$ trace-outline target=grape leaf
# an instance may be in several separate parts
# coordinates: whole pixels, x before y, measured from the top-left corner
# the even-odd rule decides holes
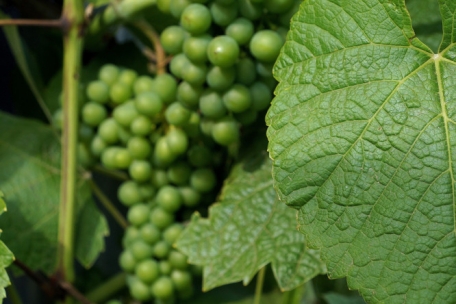
[[[439,52],[435,54],[414,35],[409,14],[403,0],[309,0],[302,3],[300,10],[293,18],[287,40],[274,69],[275,76],[280,82],[277,94],[267,115],[269,150],[273,163],[273,175],[276,189],[281,200],[299,209],[298,215],[299,229],[306,237],[309,247],[320,249],[322,258],[327,264],[329,277],[336,278],[346,276],[350,287],[359,290],[368,303],[456,303],[455,183],[456,131],[456,102],[455,1],[439,0],[443,24],[443,37]]]
[[[296,212],[277,201],[275,191],[272,186],[271,163],[267,158],[265,153],[256,153],[255,158],[248,158],[236,165],[224,185],[219,202],[209,208],[209,219],[204,219],[197,213],[193,215],[191,222],[177,241],[177,248],[190,257],[188,262],[204,266],[203,275],[203,289],[208,290],[218,286],[242,280],[246,284],[251,280],[258,270],[267,264],[272,263],[272,268],[281,289],[286,290],[292,289],[325,271],[316,251],[306,249],[303,235],[296,230]]]
[[[0,241],[0,304],[2,299],[6,297],[5,287],[10,286],[10,282],[6,269],[14,260],[14,255],[2,241]],[[6,211],[6,206],[5,202],[3,198],[4,194],[0,190],[0,215]]]
[[[39,269],[51,274],[56,265],[58,240],[58,220],[60,192],[60,145],[57,135],[48,127],[36,121],[18,118],[0,112],[0,178],[0,187],[3,191],[9,203],[9,211],[0,218],[0,225],[7,228],[3,235],[3,240],[14,253],[16,257],[32,269]],[[103,248],[103,239],[108,230],[106,219],[96,209],[93,202],[90,198],[90,188],[86,182],[80,182],[77,189],[78,197],[78,205],[76,229],[76,256],[83,266],[88,267],[92,263]],[[87,214],[86,210],[92,208],[91,213]]]

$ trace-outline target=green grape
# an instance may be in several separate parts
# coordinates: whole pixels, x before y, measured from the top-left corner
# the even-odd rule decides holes
[[[136,71],[129,69],[123,69],[125,70],[121,70],[120,75],[119,73],[118,81],[127,85],[130,87],[132,87],[138,77]]]
[[[172,250],[169,254],[168,260],[173,268],[178,269],[184,270],[185,269],[188,267],[188,260],[187,256],[180,252],[176,250]]]
[[[122,126],[127,128],[130,127],[131,122],[139,115],[134,103],[132,101],[128,101],[116,107],[113,111],[113,116],[116,122]]]
[[[178,102],[174,102],[166,109],[165,113],[165,117],[168,123],[173,124],[171,125],[181,126],[188,122],[189,119],[191,114],[190,110],[187,109]]]
[[[125,169],[129,167],[132,161],[132,159],[128,150],[124,148],[118,148],[115,155],[115,167],[121,169]]]
[[[118,104],[122,103],[126,101],[131,98],[132,94],[132,91],[131,86],[121,82],[117,81],[111,86],[109,94],[110,94],[110,99],[111,99],[113,103]]]
[[[264,0],[264,5],[268,11],[272,13],[281,14],[286,12],[293,7],[294,1],[295,0]]]
[[[219,36],[212,39],[208,46],[207,53],[209,61],[216,66],[227,67],[234,65],[239,55],[239,47],[235,40],[229,36],[223,35],[224,36]]]
[[[135,94],[135,95],[139,95],[145,92],[147,92],[151,91],[153,84],[153,79],[148,76],[139,76],[135,81],[133,85],[133,90]]]
[[[235,84],[227,91],[225,93],[222,98],[223,98],[223,102],[226,108],[234,113],[238,113],[242,112],[246,110],[251,106],[252,102],[249,89],[243,85],[239,84]]]
[[[198,106],[198,102],[203,90],[202,86],[197,85],[193,85],[185,81],[182,81],[179,85],[177,91],[177,100],[182,104],[188,108],[193,109],[191,108],[195,108]]]
[[[239,2],[239,11],[242,16],[248,19],[252,20],[256,20],[260,18],[263,14],[263,8],[261,4],[257,3],[253,3],[253,1],[249,0],[238,0]]]
[[[99,104],[100,103],[92,102],[88,102],[83,106],[82,111],[82,121],[86,124],[90,126],[94,127],[98,126],[101,122],[105,120],[107,116],[107,112],[104,106]]]
[[[191,187],[187,186],[183,187],[181,187],[178,189],[181,195],[183,204],[187,207],[191,207],[191,208],[195,207],[200,204],[201,198],[201,194],[197,191]]]
[[[167,174],[169,181],[176,185],[185,185],[188,181],[191,173],[191,169],[189,165],[185,162],[184,161],[180,161],[171,165],[168,169]]]
[[[145,204],[136,204],[129,208],[127,215],[127,218],[129,222],[133,225],[138,227],[146,223],[149,219],[149,206]]]
[[[182,224],[176,223],[167,228],[163,233],[163,237],[166,242],[171,245],[173,245],[182,232],[184,228],[183,228]]]
[[[146,184],[140,184],[139,187],[140,194],[143,200],[145,201],[151,199],[155,196],[156,192],[156,190],[154,186],[149,183],[144,183]]]
[[[193,63],[189,60],[183,67],[181,74],[182,79],[187,82],[191,84],[196,86],[200,86],[203,85],[206,80],[207,70],[207,66],[203,63]]]
[[[109,145],[106,142],[98,136],[94,136],[93,140],[92,138],[90,149],[92,154],[97,157],[100,157],[105,148]]]
[[[268,77],[272,78],[273,76],[272,71],[274,63],[272,62],[264,63],[266,62],[257,62],[256,65],[256,70],[259,76],[264,77]]]
[[[154,128],[155,130],[155,126],[149,118],[143,115],[138,115],[132,122],[130,126],[130,131],[131,131],[133,135],[140,136],[145,136],[149,134]]]
[[[140,301],[146,301],[150,299],[151,297],[151,291],[149,288],[148,284],[145,283],[138,279],[134,279],[136,280],[133,280],[128,284],[130,293],[133,298]]]
[[[211,132],[213,140],[221,145],[227,146],[239,140],[239,129],[237,123],[232,118],[227,117],[220,120],[216,122],[213,126]]]
[[[256,74],[256,68],[255,64],[253,60],[249,58],[243,58],[239,60],[235,67],[236,69],[236,82],[247,86],[251,85],[255,80],[257,75]]]
[[[237,16],[238,12],[238,6],[236,2],[229,5],[225,5],[215,2],[213,2],[210,7],[210,12],[214,23],[221,26],[226,26],[230,24]]]
[[[226,35],[232,37],[239,45],[243,45],[247,44],[250,40],[254,33],[254,27],[253,23],[249,20],[241,17],[235,20],[230,24],[228,26],[225,31]]]
[[[152,90],[155,93],[160,97],[163,103],[168,104],[174,101],[176,97],[177,85],[177,83],[175,79],[169,74],[159,74],[154,80]]]
[[[137,183],[133,181],[126,181],[122,183],[118,189],[117,195],[119,199],[120,202],[126,206],[131,206],[141,201],[142,199],[140,192],[139,187]]]
[[[249,87],[252,98],[252,109],[259,111],[264,110],[268,108],[272,99],[272,95],[270,90],[267,85],[262,82],[258,81],[253,84],[250,88]]]
[[[88,84],[86,92],[88,98],[93,101],[100,103],[104,103],[108,102],[109,98],[109,86],[104,82],[100,80],[96,80],[98,81],[93,81]]]
[[[212,130],[214,125],[214,121],[211,119],[207,118],[203,118],[200,122],[200,126],[201,132],[207,136],[212,136]]]
[[[159,10],[165,13],[170,13],[170,6],[172,1],[170,0],[157,0],[156,3],[157,6]]]
[[[111,144],[118,142],[119,138],[119,126],[116,121],[112,118],[108,118],[101,123],[98,129],[98,136],[106,142],[106,143]]]
[[[169,68],[172,74],[179,78],[182,78],[182,71],[184,70],[184,66],[190,61],[185,54],[181,53],[173,57],[170,63]]]
[[[131,252],[127,250],[125,250],[120,254],[119,259],[119,264],[122,269],[127,272],[133,272],[135,268],[137,263]]]
[[[175,187],[171,186],[163,186],[163,187],[159,189],[156,197],[156,201],[161,208],[166,211],[170,213],[173,213],[177,211],[180,207],[182,203],[182,199],[179,192]]]
[[[160,299],[168,299],[172,297],[174,292],[174,289],[172,280],[167,276],[162,276],[154,282],[151,288],[152,294],[155,298]]]
[[[187,154],[187,157],[190,164],[195,167],[203,167],[210,166],[212,163],[211,159],[212,153],[207,147],[199,145],[193,145],[189,150]]]
[[[78,142],[77,149],[77,153],[78,163],[82,166],[87,168],[93,165],[95,161],[88,146],[84,143],[82,142]]]
[[[164,50],[168,53],[171,54],[177,54],[181,52],[185,37],[186,37],[186,33],[184,29],[182,27],[178,26],[169,26],[162,32],[160,36],[160,40]]]
[[[182,129],[172,128],[174,129],[170,129],[165,138],[170,151],[175,155],[180,155],[186,152],[186,151],[188,147],[188,138],[184,131],[180,130]]]
[[[154,170],[152,173],[151,179],[151,183],[157,188],[160,188],[164,186],[169,184],[168,178],[167,176],[167,172],[163,170]]]
[[[121,126],[119,126],[118,131],[118,135],[120,143],[125,146],[130,138],[132,137],[132,134],[125,128]]]
[[[193,138],[196,139],[200,137],[200,131],[199,127],[200,123],[200,115],[196,112],[191,112],[191,115],[189,120],[186,124],[182,126],[182,128],[189,138]]]
[[[207,168],[202,168],[200,169],[196,169],[191,175],[190,179],[190,183],[191,187],[198,191],[202,193],[205,193],[210,191],[215,187],[216,183],[216,177],[214,173],[211,169]]]
[[[145,260],[137,264],[135,268],[135,274],[138,279],[145,283],[151,283],[156,280],[159,276],[159,270],[158,263],[155,261],[151,259],[147,260]]]
[[[63,126],[63,110],[61,109],[59,109],[55,111],[52,118],[52,124],[59,130],[61,130]]]
[[[251,124],[256,121],[258,114],[257,116],[257,111],[252,108],[249,108],[249,109],[243,112],[234,114],[234,117],[241,125],[246,126]]]
[[[212,39],[211,35],[205,34],[202,35],[187,37],[184,42],[183,47],[183,52],[188,59],[195,63],[204,63],[207,59],[207,50],[209,43]]]
[[[128,140],[127,144],[127,148],[130,154],[133,159],[144,159],[148,157],[150,155],[151,151],[151,146],[150,144],[145,138],[137,136],[133,136]]]
[[[192,279],[191,275],[188,271],[178,270],[180,269],[176,269],[172,271],[171,275],[171,279],[173,282],[176,289],[177,290],[184,290],[192,287]]]
[[[163,259],[167,257],[171,249],[170,245],[166,242],[162,240],[162,241],[157,242],[154,246],[153,253],[154,256],[160,259]]]
[[[109,85],[113,85],[116,82],[120,72],[119,68],[112,64],[105,64],[100,68],[98,76],[100,80],[104,82]]]
[[[135,106],[137,111],[141,114],[145,115],[149,117],[153,117],[159,114],[161,111],[163,107],[163,103],[160,97],[156,93],[152,92],[143,92],[136,96],[134,103]]]
[[[250,51],[254,57],[261,61],[268,62],[274,62],[277,58],[284,43],[280,35],[274,31],[270,30],[262,30],[255,33],[250,41],[249,47]]]
[[[199,103],[199,107],[202,114],[207,117],[217,119],[225,116],[227,110],[225,106],[221,95],[216,91],[211,89],[207,89],[200,98]]]
[[[130,177],[136,181],[143,182],[150,179],[152,169],[150,164],[148,161],[144,160],[133,160],[131,164],[128,169]]]
[[[134,258],[139,262],[151,257],[153,253],[153,248],[141,239],[138,239],[129,244],[129,249],[131,252]]]
[[[170,263],[166,260],[163,260],[159,262],[159,266],[160,274],[165,275],[170,275],[172,271],[172,267]]]
[[[153,245],[159,241],[161,235],[160,231],[156,226],[151,223],[147,223],[142,226],[140,230],[140,234],[142,239],[148,243],[148,244]]]
[[[164,229],[170,225],[174,222],[174,216],[173,214],[168,212],[160,207],[155,207],[150,214],[150,219],[151,223],[155,225],[156,227],[160,229]]]
[[[278,83],[273,77],[263,77],[259,79],[261,80],[260,81],[264,83],[269,89],[272,93],[274,91]]]
[[[194,3],[189,5],[184,9],[180,18],[180,24],[185,30],[194,35],[202,34],[208,30],[210,26],[212,21],[211,14],[208,8],[200,3]]]
[[[169,1],[171,2],[169,6],[170,8],[170,12],[174,18],[175,17],[176,19],[180,19],[184,9],[192,3],[190,0],[173,0]]]
[[[136,227],[132,226],[128,226],[125,232],[122,242],[125,248],[126,247],[127,247],[132,243],[137,240],[139,240],[141,239],[140,232]]]
[[[101,163],[107,168],[111,169],[115,169],[116,167],[116,155],[119,148],[120,147],[112,146],[110,147],[108,147],[102,152],[101,157]]]
[[[153,156],[153,164],[158,167],[165,167],[172,163],[175,159],[177,156],[171,151],[169,146],[165,137],[160,137],[156,143]]]
[[[207,74],[206,79],[208,86],[216,90],[222,91],[228,89],[234,82],[236,75],[236,71],[234,67],[230,67],[224,68],[217,66],[212,66]]]

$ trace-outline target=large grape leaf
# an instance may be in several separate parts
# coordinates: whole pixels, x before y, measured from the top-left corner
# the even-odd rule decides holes
[[[308,0],[303,2],[298,13],[293,18],[290,32],[274,71],[280,85],[267,117],[270,156],[273,160],[273,176],[280,200],[299,209],[299,227],[311,247],[321,249],[322,258],[327,264],[329,277],[336,278],[346,276],[350,287],[359,290],[368,303],[456,303],[455,173],[456,143],[456,71],[455,24],[456,1],[439,0],[443,24],[443,36],[439,52],[435,54],[414,36],[410,18],[403,0]]]
[[[14,255],[2,241],[0,241],[0,303],[2,302],[1,299],[6,297],[5,289],[4,288],[11,284],[8,275],[6,271],[6,267],[7,267],[12,263],[14,259]],[[5,202],[3,198],[4,194],[0,190],[0,215],[6,211],[6,206]]]
[[[0,112],[0,187],[8,201],[8,212],[0,218],[0,225],[5,231],[2,236],[3,240],[14,253],[16,257],[32,269],[39,269],[51,274],[56,265],[58,240],[58,220],[60,192],[60,144],[57,136],[52,129],[36,121],[18,118]],[[80,182],[77,189],[78,195],[78,203],[76,231],[76,255],[81,264],[87,267],[92,263],[104,247],[103,239],[108,230],[106,219],[99,212],[96,208],[90,194],[90,189],[86,182]]]
[[[218,286],[242,280],[246,284],[251,280],[258,270],[267,264],[272,263],[272,268],[280,288],[284,290],[292,289],[326,270],[320,261],[318,252],[306,249],[303,235],[296,231],[296,212],[277,201],[276,194],[272,184],[271,169],[271,163],[264,151],[252,158],[248,158],[234,166],[222,190],[219,202],[210,207],[208,219],[201,218],[200,214],[194,214],[190,223],[177,242],[177,248],[189,256],[189,262],[195,264],[204,266],[203,275],[203,289],[208,290]]]

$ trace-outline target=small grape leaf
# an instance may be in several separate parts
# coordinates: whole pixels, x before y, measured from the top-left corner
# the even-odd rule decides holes
[[[273,177],[280,200],[299,209],[298,215],[299,229],[306,237],[309,247],[320,249],[331,278],[347,277],[349,288],[358,289],[368,303],[456,303],[455,175],[456,141],[456,21],[456,1],[439,0],[443,24],[443,38],[437,55],[416,38],[403,0],[306,0],[293,18],[287,40],[273,72],[280,82],[277,94],[267,115],[269,150],[273,163]]]
[[[246,285],[260,269],[270,263],[280,288],[284,290],[292,289],[325,271],[317,251],[306,249],[303,235],[296,231],[296,212],[277,201],[275,191],[272,186],[271,163],[264,151],[256,154],[254,158],[248,158],[234,166],[222,190],[219,202],[210,207],[208,220],[201,217],[198,213],[194,214],[191,221],[178,240],[175,246],[189,257],[189,262],[195,264],[203,266],[203,290],[209,290],[218,286],[242,280]]]
[[[1,299],[6,297],[5,287],[10,286],[10,282],[6,269],[14,260],[14,255],[2,241],[0,241],[0,303],[2,302]],[[4,199],[4,194],[0,190],[0,215],[6,211],[6,205]]]
[[[52,129],[36,121],[19,118],[0,112],[0,178],[0,186],[8,200],[9,211],[0,218],[0,225],[7,228],[3,235],[3,240],[15,254],[18,259],[34,270],[40,269],[49,274],[55,270],[57,258],[58,234],[58,220],[60,192],[60,145],[58,137]],[[95,209],[93,201],[90,197],[90,186],[85,182],[80,182],[77,189],[78,197],[78,208],[76,216],[76,256],[83,266],[89,267],[103,248],[103,239],[108,230],[106,219]]]

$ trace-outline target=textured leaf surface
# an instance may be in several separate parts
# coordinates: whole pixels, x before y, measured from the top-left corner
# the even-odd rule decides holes
[[[346,276],[350,287],[359,290],[368,303],[456,303],[455,175],[456,141],[456,102],[455,1],[439,0],[444,32],[439,54],[435,54],[415,37],[403,0],[355,0],[309,0],[304,2],[292,22],[292,28],[274,71],[281,83],[267,117],[270,156],[274,160],[273,175],[280,199],[299,209],[299,225],[311,247],[321,249],[322,258],[327,264],[329,275],[334,278]]]
[[[303,235],[296,231],[296,212],[277,201],[275,191],[272,184],[271,169],[271,163],[264,153],[258,153],[255,158],[248,159],[236,165],[233,169],[223,188],[220,201],[209,209],[209,219],[203,219],[197,213],[193,216],[191,222],[177,242],[177,248],[189,256],[189,262],[204,266],[204,277],[203,281],[204,289],[208,290],[218,286],[242,280],[247,284],[261,267],[272,262],[272,268],[280,287],[285,290],[291,289],[309,280],[318,274],[324,272],[323,266],[316,251],[306,249]]]
[[[8,275],[6,271],[6,267],[7,267],[12,263],[14,259],[14,255],[2,241],[0,241],[0,303],[2,302],[1,299],[6,297],[5,287],[11,284]],[[5,202],[3,198],[3,192],[0,191],[0,215],[6,211],[6,206]]]
[[[38,122],[25,119],[16,118],[0,112],[0,186],[8,202],[8,212],[0,218],[0,226],[5,230],[2,238],[18,259],[33,269],[40,269],[48,273],[52,272],[55,267],[58,241],[58,217],[60,182],[60,146],[57,135],[49,128]],[[108,231],[106,219],[93,207],[94,202],[90,199],[90,189],[86,183],[81,183],[78,188],[78,201],[80,208],[77,215],[76,253],[79,260],[84,266],[89,266],[103,247],[103,238]],[[93,208],[91,213],[84,212],[88,208]]]

